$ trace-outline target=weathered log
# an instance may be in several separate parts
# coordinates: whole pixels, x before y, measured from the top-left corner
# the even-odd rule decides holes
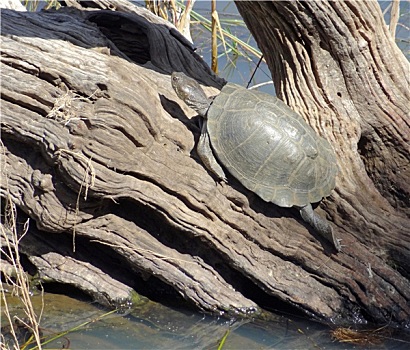
[[[297,212],[266,203],[245,189],[230,176],[228,184],[218,184],[199,162],[193,147],[200,131],[193,114],[176,96],[171,88],[169,73],[173,70],[181,70],[205,84],[219,87],[224,83],[214,76],[189,46],[166,26],[151,22],[135,14],[122,14],[108,11],[80,12],[20,13],[2,10],[2,116],[1,125],[3,148],[2,176],[1,197],[8,197],[37,224],[38,230],[29,231],[20,249],[35,266],[51,253],[76,261],[83,266],[96,266],[88,270],[90,280],[102,271],[125,285],[141,290],[132,280],[133,275],[149,284],[159,280],[202,310],[224,313],[256,314],[259,306],[272,308],[280,301],[293,306],[318,319],[337,322],[372,320],[379,323],[392,322],[404,325],[409,322],[409,281],[400,271],[408,265],[408,254],[402,257],[400,266],[386,264],[386,243],[395,242],[399,250],[409,242],[408,221],[383,200],[382,207],[393,221],[380,228],[360,212],[346,209],[348,204],[354,206],[362,196],[339,183],[337,192],[317,210],[324,214],[324,207],[345,247],[338,255],[300,219]],[[401,224],[401,242],[396,233],[387,238],[381,230],[388,228],[396,231]],[[381,237],[369,243],[372,232]],[[130,32],[133,36],[132,43],[125,44]],[[44,240],[53,242],[44,251]],[[356,237],[357,230],[362,230],[364,237]],[[338,148],[338,157],[344,156]]]

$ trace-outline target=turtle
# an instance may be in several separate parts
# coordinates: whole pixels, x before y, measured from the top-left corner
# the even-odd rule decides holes
[[[227,181],[224,168],[245,187],[267,202],[271,202],[281,207],[296,207],[299,211],[302,219],[306,222],[317,232],[333,244],[337,251],[341,251],[340,240],[335,238],[332,227],[329,222],[314,212],[311,203],[318,202],[330,194],[334,188],[338,169],[335,153],[327,140],[319,136],[306,122],[303,118],[277,97],[262,92],[247,89],[237,84],[226,83],[218,95],[208,98],[198,82],[181,72],[172,72],[171,83],[178,97],[198,113],[202,120],[201,132],[196,148],[199,157],[207,169],[222,181]]]

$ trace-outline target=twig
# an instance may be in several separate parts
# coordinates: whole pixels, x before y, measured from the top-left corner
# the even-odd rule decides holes
[[[400,0],[393,0],[392,4],[389,29],[393,37],[395,37],[397,24],[398,24],[400,10],[399,6],[400,4]]]

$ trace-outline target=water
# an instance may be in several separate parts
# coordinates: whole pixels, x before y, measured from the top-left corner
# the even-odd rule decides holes
[[[269,69],[264,61],[259,62],[260,59],[239,45],[235,46],[240,54],[225,54],[225,50],[222,44],[218,45],[218,69],[219,67],[218,75],[230,82],[245,86],[250,82],[250,86],[265,84],[258,90],[275,95],[275,91]],[[258,50],[256,42],[244,24],[239,14],[233,1],[217,1],[217,9],[221,25],[240,39]],[[192,36],[197,52],[205,61],[209,66],[211,63],[211,42],[210,33],[199,24],[192,23]],[[197,1],[193,9],[206,18],[211,19],[211,8],[210,1]],[[231,39],[224,38],[229,44]],[[234,22],[240,23],[235,25]],[[257,70],[256,68],[259,63]]]
[[[191,310],[170,308],[148,300],[123,314],[115,313],[107,315],[107,311],[95,304],[59,294],[45,293],[44,297],[38,294],[32,298],[37,315],[40,315],[44,299],[44,308],[41,320],[41,328],[46,340],[60,333],[84,324],[79,330],[72,331],[44,346],[45,349],[59,348],[86,349],[217,349],[222,337],[229,331],[223,349],[307,349],[331,349],[335,350],[350,349],[378,349],[401,350],[408,349],[410,345],[410,333],[402,332],[398,334],[391,330],[378,332],[381,343],[369,347],[337,342],[331,337],[332,328],[301,318],[285,316],[273,316],[270,321],[230,320],[208,316]],[[14,314],[24,318],[24,314],[21,304],[17,298],[8,296],[8,303]],[[5,326],[8,322],[3,315],[0,325]]]

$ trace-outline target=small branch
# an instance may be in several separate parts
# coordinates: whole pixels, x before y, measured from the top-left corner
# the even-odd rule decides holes
[[[395,37],[396,29],[398,22],[400,10],[399,6],[400,4],[400,0],[393,0],[392,4],[390,20],[389,29],[393,37]]]
[[[217,23],[219,26],[218,12],[217,14],[216,7],[216,0],[211,1],[212,10],[211,8],[212,14],[212,58],[211,69],[216,73],[218,73],[218,65],[217,34]]]

